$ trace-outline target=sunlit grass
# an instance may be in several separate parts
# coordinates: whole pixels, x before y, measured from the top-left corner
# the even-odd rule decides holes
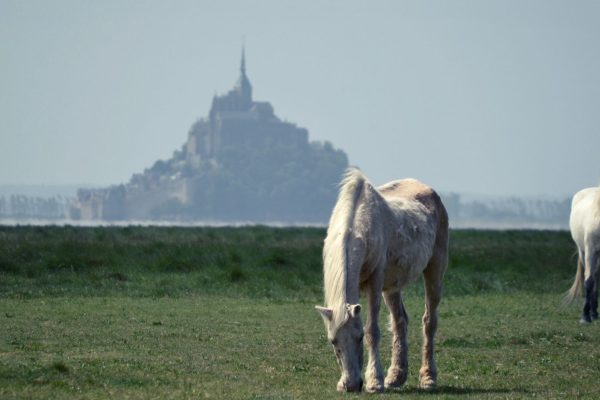
[[[0,398],[122,398],[311,399],[348,398],[334,392],[339,373],[320,318],[312,306],[322,301],[320,252],[325,232],[321,229],[221,228],[0,228]],[[436,351],[439,373],[438,391],[426,394],[418,389],[418,371],[420,364],[420,319],[423,308],[421,283],[411,287],[405,295],[409,317],[410,377],[399,393],[384,393],[383,398],[596,398],[600,385],[595,378],[600,371],[600,325],[580,326],[576,307],[560,308],[560,297],[574,276],[573,246],[566,232],[511,231],[507,232],[456,231],[451,234],[451,261],[441,308]],[[389,362],[390,335],[383,328],[382,355],[385,365]],[[387,320],[382,309],[382,328]]]
[[[333,355],[325,339],[321,321],[309,302],[282,302],[275,304],[267,300],[192,296],[183,298],[129,298],[109,297],[14,299],[3,300],[0,306],[2,323],[0,329],[0,398],[78,398],[84,393],[89,398],[121,397],[136,398],[191,398],[196,396],[215,398],[338,398],[334,385],[339,376]],[[597,380],[589,378],[600,372],[600,325],[580,326],[572,311],[557,309],[554,295],[497,294],[454,297],[445,300],[442,305],[437,351],[439,390],[432,397],[519,398],[537,396],[543,398],[594,397],[600,387]],[[419,361],[421,299],[412,295],[406,300],[410,316],[410,379],[400,392],[409,398],[424,395],[417,388]],[[384,332],[382,351],[385,362],[389,359],[389,334]]]

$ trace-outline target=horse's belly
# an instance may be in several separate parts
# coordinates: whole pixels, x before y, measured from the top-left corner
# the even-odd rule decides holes
[[[417,280],[427,266],[428,258],[427,259],[415,260],[411,263],[407,263],[399,262],[387,265],[384,276],[384,291],[396,289],[401,289]]]

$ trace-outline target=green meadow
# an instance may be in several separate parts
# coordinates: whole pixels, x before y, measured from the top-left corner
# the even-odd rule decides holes
[[[102,227],[0,227],[0,399],[93,399],[116,398],[141,399],[338,399],[373,395],[339,394],[334,389],[340,374],[332,351],[325,339],[323,325],[313,306],[322,302],[321,251],[325,229],[252,227],[226,228]],[[438,389],[431,393],[418,390],[423,292],[421,281],[410,287],[404,295],[409,315],[410,376],[400,391],[383,393],[381,398],[484,398],[597,398],[600,388],[600,322],[585,326],[579,325],[580,304],[561,308],[561,296],[571,285],[575,271],[575,247],[567,232],[452,230],[449,263],[437,337]],[[385,364],[389,362],[390,334],[383,328],[382,357]],[[384,328],[388,321],[384,309],[379,322]]]

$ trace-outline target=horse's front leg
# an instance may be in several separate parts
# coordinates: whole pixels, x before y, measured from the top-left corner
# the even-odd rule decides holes
[[[384,298],[387,306],[390,312],[390,328],[393,334],[392,343],[392,350],[391,363],[385,381],[385,388],[396,388],[400,387],[406,382],[408,374],[408,344],[407,340],[408,318],[402,300],[401,293],[399,290],[394,292],[385,293]]]
[[[381,365],[379,349],[380,335],[380,331],[378,325],[378,317],[381,301],[382,279],[373,278],[367,287],[367,293],[369,305],[369,310],[365,328],[365,340],[368,352],[368,362],[365,373],[366,387],[366,391],[371,392],[382,392],[384,389],[383,374],[383,370]]]

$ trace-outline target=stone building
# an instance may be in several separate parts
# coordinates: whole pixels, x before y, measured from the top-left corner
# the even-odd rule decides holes
[[[240,70],[240,76],[232,90],[222,96],[214,96],[208,118],[197,121],[190,130],[186,149],[186,155],[189,162],[195,165],[202,159],[217,159],[220,151],[223,147],[234,145],[240,147],[261,147],[280,144],[302,147],[308,146],[308,131],[293,124],[281,121],[274,113],[274,109],[270,103],[253,101],[252,94],[252,86],[246,74],[244,51],[242,55]]]

